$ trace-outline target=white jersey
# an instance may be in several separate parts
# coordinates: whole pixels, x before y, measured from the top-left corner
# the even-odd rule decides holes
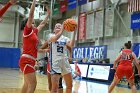
[[[67,54],[66,43],[70,41],[70,39],[69,38],[62,35],[61,35],[59,39],[58,38],[57,42],[51,42],[51,46],[49,47],[51,47],[51,51],[50,55],[51,61],[55,61],[63,59],[67,57]],[[49,38],[54,35],[55,34],[51,34],[50,33]]]

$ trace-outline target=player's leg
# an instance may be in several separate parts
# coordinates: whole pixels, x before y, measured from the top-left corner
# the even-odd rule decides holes
[[[22,92],[20,93],[27,93],[28,85],[28,83],[25,77],[24,78],[24,83],[22,88]]]
[[[109,85],[109,89],[108,93],[111,93],[116,85],[118,84],[120,80],[124,75],[123,73],[124,71],[122,66],[118,66],[115,73],[114,78],[110,86]]]
[[[130,86],[132,90],[132,93],[137,93],[134,81],[134,79],[129,79],[131,80],[128,80]]]
[[[72,93],[72,81],[73,83],[72,75],[73,74],[70,73],[66,74],[63,76],[66,84],[66,93]]]
[[[34,65],[35,65],[34,60],[32,63],[34,64],[25,64],[26,60],[26,58],[21,58],[20,61],[19,65],[22,72],[23,72],[24,76],[24,84],[22,88],[22,93],[34,93],[36,86],[37,83],[36,78],[35,70]]]
[[[110,86],[109,85],[109,89],[108,93],[111,93],[115,86],[119,83],[120,79],[119,79],[115,77],[114,78],[114,79]]]
[[[52,86],[51,93],[57,93],[58,92],[59,84],[59,80],[61,76],[60,74],[52,74],[51,76],[51,80]]]
[[[36,76],[35,72],[27,74],[24,76],[24,77],[27,82],[28,87],[27,92],[28,93],[34,93],[36,87],[37,81],[36,80]]]
[[[134,81],[134,75],[133,68],[132,67],[128,67],[127,70],[128,73],[126,73],[126,77],[129,83],[130,88],[131,86],[132,92],[133,93],[137,93],[136,90],[135,84]]]
[[[48,77],[48,86],[50,92],[52,88],[51,78],[51,74],[49,73],[47,73]]]
[[[72,93],[72,84],[73,80],[72,76],[71,69],[69,62],[67,60],[66,58],[64,61],[63,60],[61,64],[63,64],[61,66],[62,70],[62,74],[66,84],[66,93]]]

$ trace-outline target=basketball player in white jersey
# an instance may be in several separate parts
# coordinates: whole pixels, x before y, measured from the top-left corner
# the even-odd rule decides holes
[[[66,85],[66,93],[72,93],[72,77],[70,65],[68,61],[67,51],[67,47],[73,48],[72,47],[74,46],[75,40],[76,31],[74,31],[73,37],[71,41],[68,37],[63,36],[62,34],[64,30],[63,25],[62,25],[59,23],[58,22],[55,26],[54,30],[54,34],[50,34],[49,37],[48,41],[50,44],[50,53],[51,69],[51,74],[52,88],[51,93],[57,93],[58,91],[59,84],[59,80],[61,76],[62,75],[65,81]]]

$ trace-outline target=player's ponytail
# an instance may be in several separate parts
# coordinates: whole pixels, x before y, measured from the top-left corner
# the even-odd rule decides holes
[[[128,41],[128,42],[124,44],[127,49],[131,49],[131,45],[132,47],[131,42],[132,41]]]

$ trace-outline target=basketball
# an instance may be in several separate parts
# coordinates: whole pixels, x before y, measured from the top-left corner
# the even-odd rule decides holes
[[[69,19],[65,20],[63,24],[64,24],[64,29],[69,32],[74,32],[72,31],[76,30],[77,26],[77,22],[73,19]]]

